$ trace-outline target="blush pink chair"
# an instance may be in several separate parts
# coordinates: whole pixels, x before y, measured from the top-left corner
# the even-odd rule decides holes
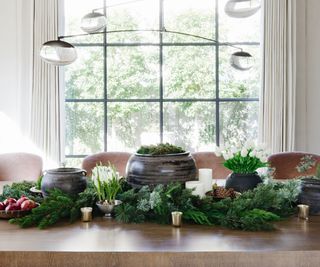
[[[195,152],[191,153],[194,159],[196,164],[197,170],[201,168],[208,168],[212,169],[212,173],[213,179],[223,179],[227,177],[231,172],[231,171],[224,167],[223,164],[223,158],[221,157],[217,157],[214,152]]]
[[[5,154],[0,154],[0,181],[13,181],[32,180],[36,181],[42,173],[43,163],[41,157],[33,154],[25,153],[7,153]]]
[[[118,172],[119,172],[121,176],[125,176],[126,174],[126,166],[131,154],[126,152],[103,152],[91,155],[90,155],[84,158],[83,162],[82,163],[82,168],[86,170],[89,177],[92,173],[92,169],[98,164],[102,163],[102,165],[106,165],[107,166],[109,162],[113,165],[114,165]]]
[[[318,164],[320,164],[320,156],[315,154],[312,154],[304,152],[281,152],[283,153],[278,153],[271,155],[268,159],[268,161],[270,165],[270,167],[275,169],[274,176],[275,179],[293,179],[302,176],[312,175],[316,174],[316,169]],[[311,168],[307,170],[308,171],[302,173],[298,172],[297,167],[301,161],[301,159],[305,156],[312,156],[312,157],[316,162],[317,164]]]

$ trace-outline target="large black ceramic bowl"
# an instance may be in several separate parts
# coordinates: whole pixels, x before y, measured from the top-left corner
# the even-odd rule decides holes
[[[126,170],[126,174],[127,182],[134,187],[141,187],[145,185],[149,185],[168,184],[172,182],[178,182],[183,183],[187,181],[194,180],[196,179],[196,167],[195,162],[193,158],[189,152],[174,154],[162,155],[149,155],[135,154],[131,156],[127,164]]]
[[[60,168],[56,169],[53,169],[46,171],[43,177],[41,185],[41,190],[43,195],[46,196],[48,195],[49,191],[55,188],[59,189],[65,193],[72,195],[75,195],[85,190],[87,186],[86,171],[81,169],[75,168]]]
[[[301,186],[301,191],[298,197],[298,203],[303,204],[309,205],[310,207],[310,215],[320,215],[320,181],[319,179],[309,178],[305,178],[300,181],[302,181]]]

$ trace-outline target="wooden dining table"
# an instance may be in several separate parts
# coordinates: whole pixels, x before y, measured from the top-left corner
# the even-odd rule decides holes
[[[119,223],[115,219],[100,217],[94,218],[92,222],[84,222],[78,221],[72,224],[65,221],[45,230],[40,230],[36,228],[21,229],[17,226],[10,224],[5,220],[0,220],[0,267],[22,266],[27,267],[45,267],[49,266],[84,267],[116,266],[141,267],[159,266],[186,267],[190,266],[263,267],[289,267],[320,266],[320,217],[315,216],[306,221],[293,217],[287,220],[276,223],[276,230],[267,232],[248,232],[228,229],[220,227],[183,224],[180,228],[152,223],[134,224]]]

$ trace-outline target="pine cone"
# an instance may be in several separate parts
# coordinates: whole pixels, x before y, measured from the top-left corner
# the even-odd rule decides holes
[[[234,189],[231,188],[227,189],[223,187],[217,187],[217,188],[213,190],[213,193],[214,197],[219,198],[225,198],[229,197],[234,198],[235,196],[235,194]]]

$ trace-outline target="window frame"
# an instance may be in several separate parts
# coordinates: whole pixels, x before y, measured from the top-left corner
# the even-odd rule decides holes
[[[220,84],[219,59],[220,47],[233,45],[234,46],[242,46],[242,45],[259,47],[261,42],[219,42],[219,0],[211,0],[215,2],[215,17],[214,21],[215,27],[215,38],[216,42],[171,42],[169,43],[163,42],[163,38],[162,33],[159,33],[159,43],[109,43],[107,39],[106,29],[100,34],[103,34],[103,43],[71,43],[76,47],[103,47],[103,66],[104,72],[103,99],[92,99],[88,98],[84,99],[65,98],[65,103],[103,103],[104,107],[104,151],[108,151],[107,143],[108,145],[108,103],[117,103],[122,102],[127,103],[131,102],[157,103],[159,104],[160,142],[163,142],[164,129],[164,123],[163,119],[164,115],[164,103],[185,102],[208,102],[215,103],[215,116],[212,118],[216,125],[215,138],[216,145],[220,146],[220,104],[227,102],[259,102],[259,97],[231,98],[220,98],[220,94],[219,90]],[[108,47],[127,47],[129,46],[154,46],[159,47],[159,98],[151,98],[145,99],[141,98],[127,99],[122,99],[108,98],[107,71],[107,53]],[[163,48],[171,46],[206,46],[215,48],[215,98],[164,98],[164,88],[163,69],[164,61]],[[159,0],[159,27],[161,30],[164,26],[164,0]],[[73,154],[65,155],[65,146],[61,149],[66,159],[77,159],[84,158],[87,154]],[[60,85],[65,83],[63,73],[60,77]],[[103,0],[104,7],[106,7],[106,0]],[[104,13],[106,13],[106,9],[104,8]]]

